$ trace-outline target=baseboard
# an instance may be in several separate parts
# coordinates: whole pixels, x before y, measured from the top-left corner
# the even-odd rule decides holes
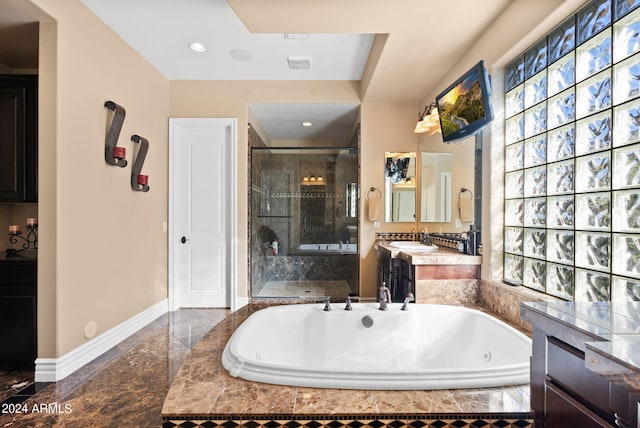
[[[168,312],[168,300],[165,299],[89,341],[58,358],[37,358],[35,362],[35,382],[55,382],[61,380],[109,350],[154,320]]]

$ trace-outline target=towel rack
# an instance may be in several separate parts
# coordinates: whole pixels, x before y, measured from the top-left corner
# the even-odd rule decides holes
[[[374,187],[371,187],[369,191],[367,193],[367,199],[369,198],[369,194],[373,192],[377,192],[379,197],[381,198],[382,196],[381,191],[378,189]]]

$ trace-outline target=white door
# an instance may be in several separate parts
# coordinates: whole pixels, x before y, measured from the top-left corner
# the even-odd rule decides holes
[[[169,251],[170,305],[173,310],[182,307],[229,307],[231,259],[231,214],[235,212],[232,205],[235,201],[231,174],[234,170],[231,157],[232,149],[236,143],[236,119],[170,119],[170,212]]]

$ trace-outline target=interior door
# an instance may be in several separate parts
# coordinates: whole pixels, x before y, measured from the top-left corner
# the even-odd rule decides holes
[[[230,229],[231,195],[230,158],[231,148],[235,141],[235,119],[170,119],[170,202],[171,206],[170,225],[170,301],[172,309],[183,307],[229,307],[230,283],[229,277]]]

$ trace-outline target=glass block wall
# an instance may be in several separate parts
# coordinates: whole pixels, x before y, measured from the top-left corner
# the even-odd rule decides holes
[[[595,0],[589,2],[546,36],[512,61],[505,70],[505,186],[504,279],[505,283],[522,285],[571,301],[608,301],[640,300],[640,7],[640,0]]]

